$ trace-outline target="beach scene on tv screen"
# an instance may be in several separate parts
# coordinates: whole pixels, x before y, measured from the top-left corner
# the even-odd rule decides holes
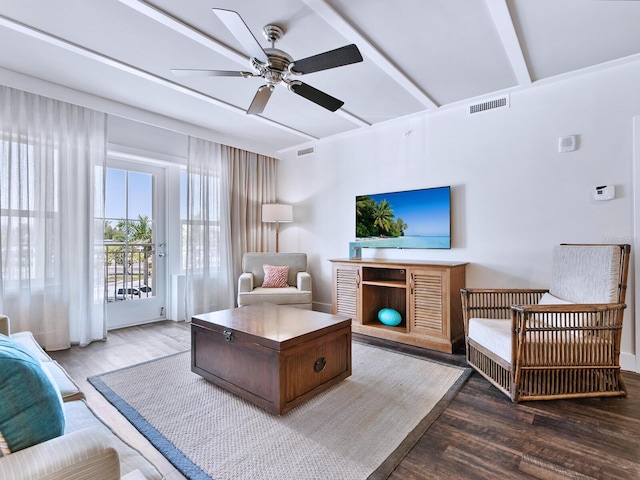
[[[450,187],[434,188],[356,196],[356,239],[363,248],[451,248],[450,220]]]

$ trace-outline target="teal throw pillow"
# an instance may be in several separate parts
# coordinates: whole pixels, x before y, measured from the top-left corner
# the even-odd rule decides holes
[[[61,396],[52,379],[39,360],[25,348],[5,335],[0,334],[0,444],[4,443],[0,449],[0,457],[6,455],[59,436],[64,433],[65,421]]]

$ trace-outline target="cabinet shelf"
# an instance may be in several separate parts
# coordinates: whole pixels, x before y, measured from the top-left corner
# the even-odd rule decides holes
[[[407,288],[407,286],[406,282],[377,280],[379,281],[363,281],[362,284],[365,285],[380,286],[384,287],[397,288]]]
[[[464,343],[460,289],[464,288],[466,263],[417,261],[336,259],[331,261],[333,265],[333,313],[352,316],[352,328],[354,332],[451,353]],[[379,322],[377,315],[381,308],[393,308],[401,314],[402,322],[397,326],[388,326]]]

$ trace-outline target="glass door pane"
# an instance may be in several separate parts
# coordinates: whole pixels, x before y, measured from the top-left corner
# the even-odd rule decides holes
[[[127,165],[120,162],[110,161],[107,168],[105,215],[105,240],[108,326],[113,328],[140,323],[165,317],[164,306],[164,254],[162,247],[157,248],[158,236],[164,229],[162,202],[155,202],[164,183],[164,172],[161,168],[142,165]]]

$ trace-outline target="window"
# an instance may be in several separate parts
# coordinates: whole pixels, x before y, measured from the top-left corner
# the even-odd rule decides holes
[[[59,199],[57,193],[59,170],[58,150],[54,147],[53,154],[46,157],[46,165],[37,164],[36,142],[4,139],[1,144],[0,165],[0,227],[2,233],[0,247],[0,258],[2,258],[2,276],[5,286],[19,286],[22,280],[41,285],[55,278],[55,251],[44,246],[44,242],[45,234],[55,234],[58,222],[55,218],[59,216]],[[38,171],[50,177],[49,188],[42,188]],[[40,255],[37,250],[46,251],[48,255]]]
[[[154,252],[153,225],[153,175],[146,173],[109,167],[106,174],[105,214],[104,237],[108,301],[130,300],[153,296]]]
[[[188,180],[187,172],[182,171],[180,178],[180,211],[182,239],[181,244],[181,267],[184,271],[188,267],[196,270],[201,269],[206,265],[212,267],[219,266],[219,242],[220,230],[218,200],[220,179],[216,177],[205,177],[195,174],[191,174],[191,222],[188,216],[187,184]],[[201,241],[191,242],[193,251],[187,257],[187,247],[189,239],[205,239],[209,241]]]

